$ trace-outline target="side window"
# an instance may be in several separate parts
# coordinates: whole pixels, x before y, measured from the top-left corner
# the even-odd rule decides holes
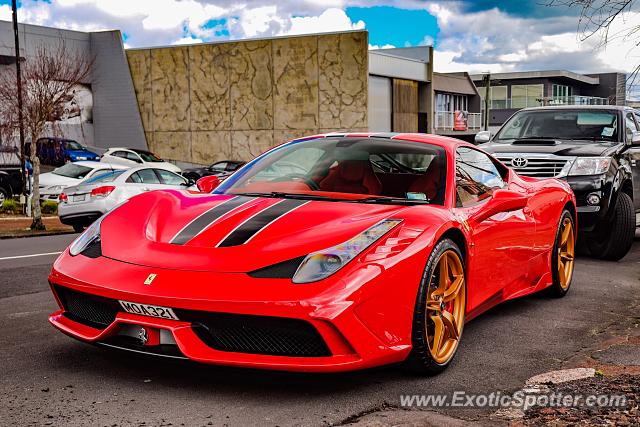
[[[130,152],[124,152],[127,160],[130,160],[138,163],[142,163],[141,159],[140,158],[137,154]]]
[[[227,162],[219,162],[210,166],[210,170],[217,171],[224,171],[227,166]]]
[[[638,129],[633,116],[633,113],[627,113],[625,119],[626,140],[629,142],[632,140],[633,134],[634,132],[638,131]]]
[[[501,175],[498,169],[489,156],[477,150],[466,147],[459,147],[456,152],[456,193],[457,203],[459,207],[471,206],[488,198],[492,195],[494,189],[504,188],[506,184]]]
[[[121,158],[126,158],[126,152],[122,151],[116,151],[112,153],[113,156]]]
[[[140,177],[137,172],[135,173],[134,173],[126,179],[126,182],[129,183],[141,183],[142,181]]]
[[[159,174],[163,184],[170,185],[178,185],[185,184],[187,181],[182,177],[172,172],[166,170],[160,169],[155,169],[155,172]]]
[[[143,169],[138,171],[135,175],[137,175],[140,181],[136,181],[138,182],[146,184],[160,184],[158,177],[153,170],[154,169]]]

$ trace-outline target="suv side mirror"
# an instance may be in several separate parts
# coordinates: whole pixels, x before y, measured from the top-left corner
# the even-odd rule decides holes
[[[479,131],[475,136],[474,140],[476,144],[480,144],[489,142],[491,139],[492,135],[490,131]]]
[[[475,222],[479,223],[498,213],[516,211],[526,207],[528,199],[526,195],[514,191],[503,189],[498,189],[493,194],[491,198],[476,214],[471,217]]]
[[[634,131],[632,137],[631,141],[631,145],[636,146],[640,146],[640,131]]]
[[[209,193],[213,191],[220,183],[220,181],[218,177],[214,175],[206,176],[199,179],[196,183],[198,190],[205,193]]]

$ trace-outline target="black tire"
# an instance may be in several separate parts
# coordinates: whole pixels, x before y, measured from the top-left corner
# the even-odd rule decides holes
[[[83,226],[79,224],[73,224],[72,226],[75,232],[79,233],[84,231],[84,226]]]
[[[551,256],[552,285],[547,289],[550,296],[558,298],[565,296],[570,289],[573,272],[573,266],[572,268],[571,275],[568,279],[565,286],[563,286],[560,276],[558,265],[559,265],[559,259],[558,254],[560,247],[562,234],[565,228],[565,220],[570,221],[573,232],[572,235],[574,238],[574,245],[575,245],[575,221],[571,213],[565,209],[560,217],[556,234],[553,250]],[[575,246],[574,246],[573,256],[575,259]]]
[[[439,259],[447,251],[452,251],[456,253],[462,264],[465,281],[464,285],[465,293],[464,305],[463,310],[466,309],[466,273],[464,273],[464,259],[459,248],[452,240],[445,238],[437,243],[431,253],[427,262],[418,293],[415,305],[412,326],[412,350],[405,361],[403,366],[405,370],[411,373],[426,376],[431,376],[439,374],[446,369],[454,358],[459,347],[459,343],[462,337],[462,331],[464,327],[464,322],[463,320],[459,334],[458,343],[452,355],[444,363],[440,363],[434,360],[430,350],[427,335],[427,323],[426,319],[427,299],[430,284]]]
[[[636,224],[633,202],[630,196],[623,192],[620,192],[611,216],[609,220],[599,225],[595,231],[589,238],[589,250],[592,256],[605,260],[616,261],[620,260],[629,252],[634,240]]]

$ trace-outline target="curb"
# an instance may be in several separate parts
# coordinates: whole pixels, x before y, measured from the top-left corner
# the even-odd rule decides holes
[[[26,238],[37,237],[50,236],[72,234],[76,234],[76,232],[72,230],[48,231],[44,231],[31,233],[14,233],[0,234],[0,240],[4,240],[20,238]]]

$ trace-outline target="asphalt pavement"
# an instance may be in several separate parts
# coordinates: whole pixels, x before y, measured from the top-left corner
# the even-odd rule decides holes
[[[538,295],[505,303],[491,310],[468,324],[456,359],[442,375],[430,378],[411,377],[394,366],[348,374],[316,375],[282,373],[206,366],[180,361],[170,361],[108,350],[81,343],[54,330],[47,322],[47,316],[57,308],[47,284],[47,275],[55,256],[76,236],[72,235],[17,239],[0,241],[0,390],[0,425],[186,425],[273,426],[338,424],[378,409],[398,406],[400,394],[465,392],[474,393],[506,392],[518,390],[530,376],[569,366],[578,358],[595,348],[611,326],[639,314],[635,313],[640,295],[640,234],[637,234],[632,252],[620,262],[614,263],[578,258],[572,289],[564,299],[552,299]],[[466,419],[475,419],[486,414],[486,410],[439,408],[438,412]]]

